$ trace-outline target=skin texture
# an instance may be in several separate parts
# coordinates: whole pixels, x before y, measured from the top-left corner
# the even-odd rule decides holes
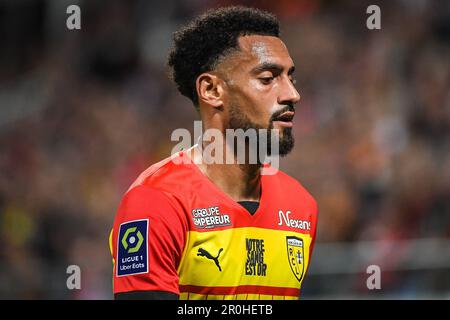
[[[287,154],[293,146],[291,129],[282,123],[274,121],[281,114],[287,111],[294,112],[294,104],[300,100],[300,95],[294,86],[292,76],[294,64],[285,45],[279,38],[271,36],[249,35],[238,38],[239,49],[225,56],[218,64],[214,71],[201,74],[197,79],[196,84],[199,101],[200,116],[203,122],[203,130],[214,128],[220,130],[225,138],[225,129],[250,128],[280,129],[280,155],[284,143]],[[259,201],[261,190],[261,166],[257,164],[204,164],[199,158],[202,153],[191,150],[189,154],[198,165],[201,171],[223,191],[236,201]],[[226,155],[227,149],[226,143],[223,147]]]

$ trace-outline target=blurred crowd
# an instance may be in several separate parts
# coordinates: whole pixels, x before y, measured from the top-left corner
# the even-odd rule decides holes
[[[449,4],[443,1],[391,1],[381,4],[381,30],[368,30],[366,25],[368,1],[228,1],[224,0],[146,1],[88,1],[0,1],[0,298],[111,299],[112,265],[107,241],[118,204],[123,194],[141,171],[169,155],[175,143],[170,140],[170,133],[177,128],[193,129],[197,114],[190,102],[179,94],[168,78],[165,60],[173,32],[190,18],[212,7],[239,3],[272,11],[280,18],[282,36],[296,65],[297,86],[302,97],[297,109],[295,125],[296,146],[291,154],[282,160],[281,169],[301,181],[317,199],[319,207],[318,243],[374,241],[382,246],[401,240],[428,238],[450,239],[450,131]],[[435,294],[450,292],[450,266],[433,272],[396,272],[384,278],[383,291],[399,295],[407,290],[424,290]],[[66,6],[77,3],[81,8],[81,30],[67,30],[66,25]],[[66,267],[79,264],[82,273],[81,290],[69,291],[66,286]],[[348,295],[364,292],[358,275],[352,275],[340,293]],[[401,263],[401,251],[373,258],[381,268]],[[328,294],[320,276],[314,276],[307,288],[317,296]]]

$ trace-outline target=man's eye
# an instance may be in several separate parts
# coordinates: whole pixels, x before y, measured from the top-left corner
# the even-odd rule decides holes
[[[267,85],[271,83],[273,81],[274,77],[265,77],[263,78],[259,78],[262,83]]]

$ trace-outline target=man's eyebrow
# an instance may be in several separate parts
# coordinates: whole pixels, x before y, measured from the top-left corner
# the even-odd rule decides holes
[[[252,73],[256,74],[265,71],[274,71],[281,74],[284,68],[280,65],[275,63],[267,62],[263,62],[252,69],[251,72]],[[295,66],[291,66],[288,71],[288,75],[291,75],[295,70]]]
[[[288,71],[288,75],[292,75],[295,71],[295,66],[292,66]]]

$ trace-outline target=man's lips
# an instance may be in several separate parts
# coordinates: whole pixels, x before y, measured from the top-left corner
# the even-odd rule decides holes
[[[292,121],[294,117],[295,113],[291,111],[287,111],[278,116],[273,120],[273,122],[279,124],[277,125],[288,127],[292,127],[293,125]]]

